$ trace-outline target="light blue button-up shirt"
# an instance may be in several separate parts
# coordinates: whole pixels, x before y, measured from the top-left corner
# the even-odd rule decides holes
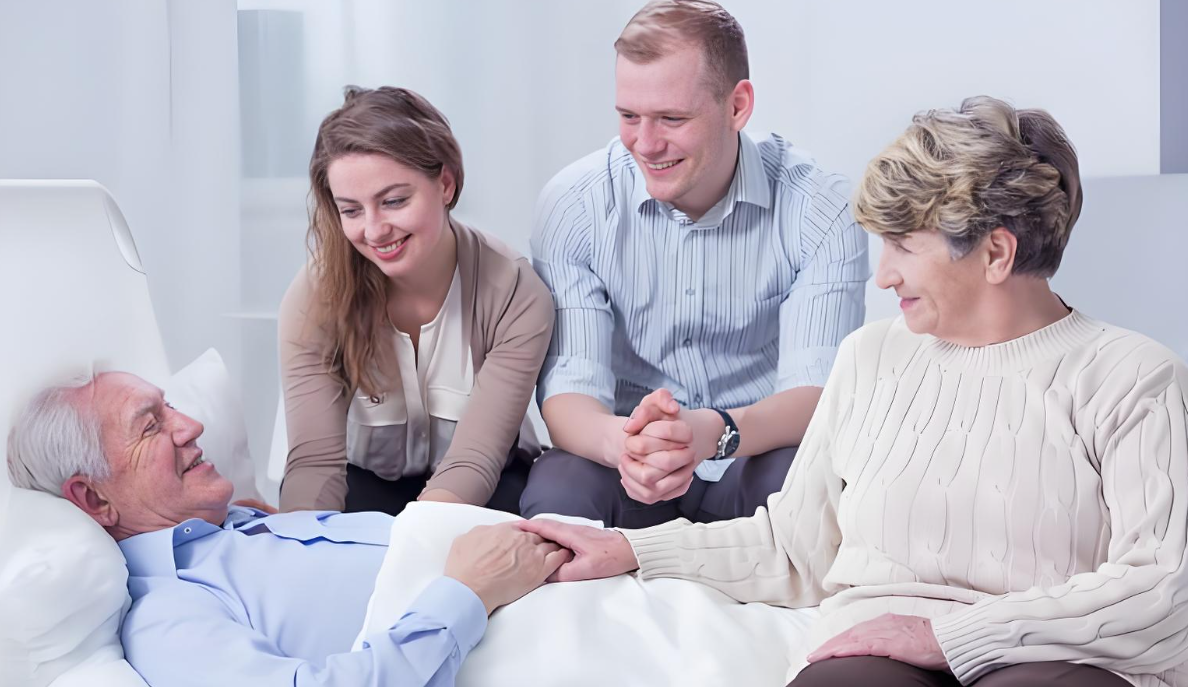
[[[740,135],[739,156],[733,181],[723,199],[696,221],[648,194],[642,172],[619,139],[564,169],[541,191],[531,245],[534,266],[552,292],[556,306],[556,328],[538,385],[538,401],[566,392],[590,395],[621,416],[629,414],[646,393],[667,387],[684,407],[726,409],[751,405],[775,393],[802,386],[824,386],[842,338],[861,325],[865,316],[864,292],[869,270],[866,235],[851,217],[846,179],[820,170],[809,156],[775,135],[757,142],[745,133]],[[730,462],[706,460],[697,469],[703,479],[717,479]]]
[[[194,519],[165,530],[134,536],[119,542],[129,567],[129,589],[134,602],[120,630],[127,659],[152,687],[227,685],[319,685],[407,687],[451,685],[464,658],[482,637],[488,623],[484,605],[469,588],[446,576],[430,584],[389,631],[368,636],[363,651],[349,651],[363,622],[375,579],[386,551],[393,518],[380,513],[299,512],[268,516],[253,509],[233,507],[222,528]]]

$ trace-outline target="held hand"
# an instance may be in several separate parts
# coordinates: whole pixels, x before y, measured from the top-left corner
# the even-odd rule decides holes
[[[499,607],[512,602],[538,587],[563,564],[572,558],[570,551],[537,535],[520,529],[513,522],[492,526],[479,526],[454,540],[447,558],[444,574],[466,585],[482,600],[489,614]]]
[[[806,657],[810,663],[836,657],[869,656],[878,656],[890,658],[928,670],[939,671],[950,671],[949,666],[935,636],[929,619],[917,616],[886,614],[859,624],[829,640]]]
[[[564,547],[573,554],[572,558],[557,569],[549,578],[549,582],[566,582],[605,578],[629,572],[638,568],[638,563],[628,540],[617,531],[564,523],[547,519],[534,519],[517,522],[517,526],[526,533],[531,533]]]

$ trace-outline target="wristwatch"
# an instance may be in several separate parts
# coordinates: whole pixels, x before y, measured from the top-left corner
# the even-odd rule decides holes
[[[713,460],[718,460],[730,457],[737,451],[741,440],[739,431],[736,424],[728,413],[722,410],[714,408],[713,410],[721,416],[725,425],[722,436],[718,439],[716,454],[709,459]]]

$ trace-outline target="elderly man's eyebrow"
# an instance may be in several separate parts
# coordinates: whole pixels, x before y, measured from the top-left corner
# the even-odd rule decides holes
[[[163,404],[163,394],[156,397],[146,399],[136,405],[130,416],[129,424],[136,425],[146,415],[155,412]]]

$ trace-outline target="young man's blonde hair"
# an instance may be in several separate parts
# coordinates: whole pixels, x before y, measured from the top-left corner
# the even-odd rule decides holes
[[[1017,239],[1014,273],[1050,278],[1057,270],[1072,229],[1081,211],[1082,199],[1077,153],[1061,127],[1048,112],[1037,109],[1018,110],[1004,101],[985,96],[966,98],[958,109],[938,109],[917,114],[908,130],[869,163],[855,198],[855,218],[867,231],[886,236],[903,235],[919,229],[937,230],[947,238],[954,258],[964,257],[996,227],[1006,227]]]
[[[653,0],[633,16],[614,44],[617,54],[636,64],[647,64],[691,44],[701,46],[709,85],[717,97],[726,97],[741,80],[749,79],[749,65],[744,33],[735,18],[720,5],[710,0]]]

